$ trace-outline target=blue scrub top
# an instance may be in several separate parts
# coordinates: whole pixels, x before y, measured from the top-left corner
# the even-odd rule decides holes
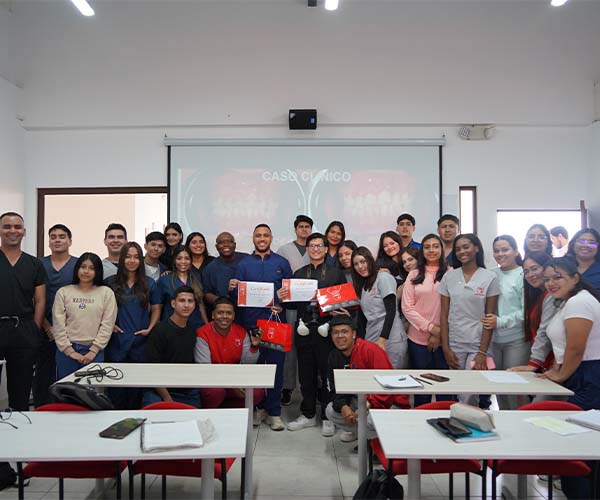
[[[50,256],[46,256],[41,259],[42,264],[45,269],[47,276],[46,294],[45,317],[52,324],[52,309],[57,291],[62,287],[69,285],[73,283],[75,265],[78,259],[72,256],[69,259],[63,267],[58,271],[53,267]]]
[[[600,293],[600,262],[595,261],[583,274],[583,277],[590,283],[597,293]]]
[[[211,293],[220,296],[228,296],[229,293],[228,288],[230,280],[235,278],[239,262],[249,254],[239,252],[235,252],[233,260],[229,261],[225,261],[220,257],[216,258],[205,267],[202,273],[202,285],[205,293]]]
[[[174,293],[176,289],[182,286],[189,286],[189,279],[187,283],[182,282],[176,274],[171,273],[167,275],[161,276],[158,282],[158,286],[161,298],[160,301],[163,305],[161,319],[164,320],[169,318],[173,313],[173,309],[171,306],[171,301],[174,297]],[[189,325],[196,329],[203,325],[204,323],[202,319],[198,305],[197,305],[192,314],[188,320],[188,325]]]

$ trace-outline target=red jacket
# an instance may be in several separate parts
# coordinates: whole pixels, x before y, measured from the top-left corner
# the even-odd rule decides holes
[[[377,344],[358,338],[357,338],[353,349],[350,358],[345,357],[341,351],[334,349],[329,356],[329,382],[332,395],[332,406],[335,411],[340,412],[343,405],[350,405],[350,401],[354,396],[350,394],[346,394],[340,395],[336,394],[333,373],[333,369],[392,369],[392,366],[385,352]],[[372,408],[381,409],[385,409],[389,408],[394,404],[402,408],[409,408],[409,401],[408,396],[404,395],[376,394],[371,394],[367,398]]]

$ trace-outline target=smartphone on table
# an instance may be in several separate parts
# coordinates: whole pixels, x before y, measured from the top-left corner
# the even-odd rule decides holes
[[[144,418],[127,418],[113,424],[99,433],[99,436],[104,438],[119,439],[123,439],[132,432],[143,424],[147,420]]]
[[[445,382],[451,380],[447,377],[432,373],[427,373],[425,374],[421,374],[420,377],[438,382]]]

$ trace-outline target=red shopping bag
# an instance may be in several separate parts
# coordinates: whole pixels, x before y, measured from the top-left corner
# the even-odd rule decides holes
[[[359,305],[359,301],[356,292],[352,283],[346,283],[342,284],[320,289],[317,290],[317,300],[321,313],[326,313],[344,308],[347,308]]]
[[[262,329],[263,333],[260,343],[261,346],[284,352],[289,352],[292,348],[292,340],[293,336],[292,331],[292,325],[281,322],[278,315],[270,315],[275,318],[275,321],[261,319],[257,320],[257,326]]]

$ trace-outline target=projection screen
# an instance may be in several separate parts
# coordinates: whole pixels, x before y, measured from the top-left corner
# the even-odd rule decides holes
[[[229,231],[236,237],[238,251],[252,251],[252,229],[261,222],[271,225],[274,239],[272,247],[276,250],[280,245],[295,239],[293,222],[297,214],[307,214],[315,220],[314,231],[323,232],[330,221],[341,220],[346,226],[346,238],[376,251],[380,234],[384,231],[395,229],[397,215],[406,212],[413,214],[417,222],[415,240],[434,230],[441,207],[441,155],[443,139],[434,140],[372,141],[198,141],[165,140],[169,149],[169,221],[179,221],[186,235],[193,230],[205,234],[209,250],[213,255],[215,236],[222,231]]]

